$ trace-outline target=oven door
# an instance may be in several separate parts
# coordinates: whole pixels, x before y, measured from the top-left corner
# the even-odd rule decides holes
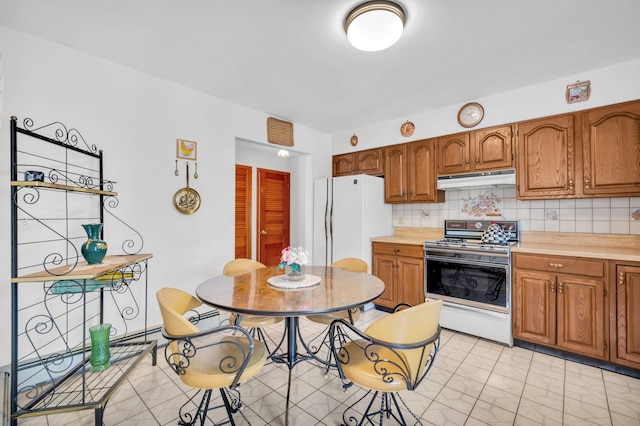
[[[464,255],[453,254],[449,256],[431,255],[426,252],[425,257],[425,292],[427,297],[441,299],[459,304],[506,313],[510,312],[510,287],[511,281],[508,257],[501,260],[507,263],[488,262],[482,259],[483,256],[473,256],[473,258],[464,258]]]

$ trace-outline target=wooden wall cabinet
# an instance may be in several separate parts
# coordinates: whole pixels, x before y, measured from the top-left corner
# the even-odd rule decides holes
[[[637,101],[582,111],[583,172],[583,192],[585,196],[636,196],[640,194],[640,101]]]
[[[608,351],[607,307],[605,303],[608,266],[608,262],[596,259],[591,259],[514,253],[513,258],[514,269],[513,280],[513,306],[514,338],[544,345],[595,358],[607,360],[609,356]]]
[[[384,148],[375,148],[371,149],[338,155],[333,156],[333,175],[334,177],[358,174],[367,174],[377,176],[384,176]]]
[[[444,202],[445,198],[444,191],[437,191],[435,139],[427,139],[404,144],[390,146],[385,148],[385,202],[389,203],[438,202]]]
[[[438,166],[438,175],[446,175],[494,170],[509,169],[514,167],[513,161],[514,157],[513,150],[513,130],[511,125],[502,126],[445,136],[437,138]]]
[[[616,276],[611,279],[612,286],[611,309],[611,351],[610,355],[613,362],[635,368],[640,368],[640,302],[640,263],[628,264],[616,262],[614,271]]]
[[[425,302],[424,285],[424,266],[423,247],[418,245],[398,244],[373,242],[372,253],[373,251],[372,273],[383,281],[386,287],[385,292],[373,302],[378,306],[391,309],[400,303],[419,304]]]
[[[518,198],[525,199],[553,198],[557,197],[566,198],[572,197],[576,195],[575,179],[575,124],[576,118],[574,113],[521,122],[517,124],[517,135],[518,157],[517,164]]]
[[[518,179],[517,198],[522,199],[581,198],[632,196],[640,195],[640,101],[635,101],[517,123],[517,173]]]

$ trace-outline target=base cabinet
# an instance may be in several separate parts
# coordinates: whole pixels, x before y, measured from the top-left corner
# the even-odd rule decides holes
[[[415,305],[425,302],[424,287],[424,263],[422,246],[402,244],[384,243],[373,242],[373,274],[382,280],[386,287],[385,292],[373,302],[379,306],[386,308],[392,308],[401,303],[407,303]]]
[[[553,347],[586,356],[608,360],[608,336],[606,324],[606,275],[609,263],[598,260],[563,257],[514,254],[513,306],[514,338]]]
[[[627,265],[617,263],[615,270],[615,294],[613,302],[615,309],[615,315],[612,315],[612,335],[611,358],[614,362],[635,368],[640,368],[640,264]]]

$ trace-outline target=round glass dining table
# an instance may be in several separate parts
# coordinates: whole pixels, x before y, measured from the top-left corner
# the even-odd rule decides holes
[[[385,291],[385,285],[381,280],[373,275],[361,272],[352,272],[337,268],[318,266],[304,266],[302,271],[306,278],[299,286],[314,281],[319,281],[314,284],[298,288],[283,288],[275,285],[298,286],[295,282],[287,283],[283,279],[284,271],[275,267],[268,267],[237,276],[217,276],[200,283],[195,292],[201,301],[215,308],[240,314],[279,316],[285,317],[286,351],[280,354],[273,354],[270,358],[275,362],[287,364],[289,371],[289,388],[287,394],[286,422],[288,423],[288,406],[291,377],[291,370],[298,362],[317,358],[308,350],[301,354],[298,349],[298,339],[307,348],[299,332],[299,317],[302,316],[334,312],[360,306],[376,299]]]

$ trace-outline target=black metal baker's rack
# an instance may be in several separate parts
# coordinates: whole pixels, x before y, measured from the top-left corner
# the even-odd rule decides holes
[[[94,145],[89,145],[77,130],[57,122],[34,128],[32,119],[25,119],[19,128],[16,116],[11,118],[11,295],[12,299],[10,405],[12,426],[21,418],[90,409],[95,410],[95,423],[100,424],[110,396],[144,357],[150,353],[155,366],[157,341],[147,339],[147,266],[152,254],[140,254],[144,243],[142,236],[113,212],[118,205],[117,193],[113,192],[114,182],[103,177],[103,153]],[[116,229],[126,236],[120,245],[108,240],[110,252],[119,251],[123,254],[107,256],[101,265],[88,265],[82,258],[79,247],[87,239],[80,225],[87,223],[103,223],[107,229]],[[100,373],[91,373],[89,361],[90,352],[89,327],[104,322],[112,323],[111,344],[111,367]]]

